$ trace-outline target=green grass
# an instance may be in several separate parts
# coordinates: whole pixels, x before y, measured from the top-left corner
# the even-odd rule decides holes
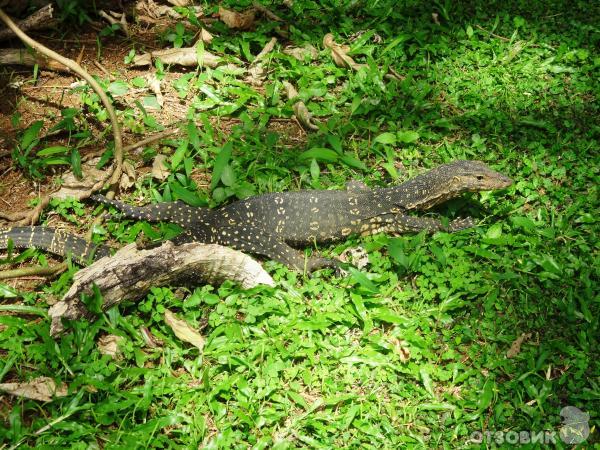
[[[460,158],[481,159],[516,181],[508,190],[453,201],[441,211],[446,216],[474,215],[481,225],[459,233],[394,237],[379,235],[318,249],[333,256],[360,244],[368,251],[370,265],[360,273],[336,279],[326,270],[306,278],[270,261],[265,264],[278,286],[244,291],[229,283],[192,290],[157,288],[144,301],[108,311],[91,324],[78,322],[57,342],[48,337],[49,321],[32,316],[0,316],[1,382],[50,376],[69,384],[69,396],[46,403],[6,400],[0,408],[0,443],[43,448],[158,448],[206,446],[210,448],[335,448],[465,448],[473,431],[559,431],[561,407],[572,405],[590,414],[589,427],[598,427],[600,406],[599,319],[599,175],[600,11],[592,2],[446,2],[348,2],[349,6],[297,0],[292,10],[276,9],[289,23],[290,40],[299,45],[309,42],[322,51],[314,62],[302,63],[280,52],[272,53],[264,93],[217,69],[190,75],[176,86],[195,99],[189,113],[203,128],[190,128],[186,144],[174,142],[170,162],[175,172],[164,182],[140,181],[136,193],[153,200],[176,200],[215,206],[238,197],[275,190],[342,188],[348,179],[360,179],[375,187],[400,182],[440,163]],[[292,116],[280,81],[293,82],[322,129],[308,134],[305,146],[295,146],[265,126],[270,118]],[[262,20],[254,31],[234,33],[219,25],[210,51],[245,59],[269,41],[275,23]],[[203,331],[207,341],[203,352],[179,341],[162,320],[165,307]],[[330,31],[339,43],[352,42],[352,57],[369,66],[356,72],[336,67],[320,41]],[[43,306],[67,290],[74,270],[32,292],[17,292],[25,305]],[[126,243],[141,232],[156,233],[149,226],[122,221],[106,223],[104,231]],[[124,337],[123,358],[117,362],[99,353],[95,341],[107,332]],[[143,326],[165,342],[161,350],[145,347],[139,328]],[[213,174],[212,191],[199,189],[193,178],[197,170]],[[241,119],[232,127],[210,126],[208,118],[217,115]],[[530,335],[514,358],[505,357],[513,342],[525,332]],[[85,213],[73,203],[53,206],[63,215]],[[387,65],[405,77],[401,82],[381,78]],[[125,126],[139,127],[130,110],[123,113]],[[600,447],[598,433],[594,430],[586,445]],[[376,137],[384,133],[396,135],[396,145]],[[57,423],[39,435],[32,434],[54,419]],[[349,37],[364,29],[368,32],[354,41]],[[441,25],[434,24],[430,13],[437,12]],[[568,448],[557,436],[557,448]]]

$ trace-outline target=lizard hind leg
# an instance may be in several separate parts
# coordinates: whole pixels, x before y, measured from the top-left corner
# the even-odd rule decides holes
[[[306,259],[303,253],[293,248],[282,240],[276,235],[271,234],[253,226],[242,225],[234,227],[224,227],[219,229],[215,237],[215,241],[220,244],[230,246],[238,250],[245,251],[261,255],[281,263],[292,269],[311,272],[320,269],[329,267],[338,269],[340,263],[336,260],[318,257],[313,257]]]

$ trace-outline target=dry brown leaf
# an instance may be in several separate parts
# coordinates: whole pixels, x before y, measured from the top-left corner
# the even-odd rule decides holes
[[[310,130],[317,131],[319,128],[314,122],[312,115],[306,106],[303,101],[297,101],[293,106],[293,110],[295,115],[303,127]]]
[[[140,326],[140,331],[143,339],[147,347],[152,348],[160,348],[163,346],[163,342],[151,333],[147,328],[142,326],[141,328]]]
[[[213,35],[204,28],[202,28],[200,32],[200,39],[203,43],[208,44],[210,44],[211,43],[213,39]]]
[[[170,172],[166,163],[167,159],[166,155],[158,154],[154,159],[151,172],[152,177],[161,181],[165,179],[169,176]]]
[[[317,125],[315,124],[311,114],[306,106],[303,101],[298,98],[298,93],[294,86],[290,83],[285,81],[283,83],[288,99],[295,102],[292,107],[294,112],[294,114],[302,126],[307,129],[315,131],[319,129]]]
[[[266,78],[267,71],[265,67],[261,64],[256,65],[252,66],[248,69],[247,74],[244,81],[255,86],[261,86]]]
[[[96,166],[99,159],[95,158],[84,162],[81,167],[83,176],[83,178],[79,179],[71,172],[67,172],[62,175],[62,184],[60,190],[52,194],[52,198],[64,199],[67,198],[80,198],[87,193],[99,183],[103,181],[106,176],[106,172],[102,170],[98,170]]]
[[[165,322],[173,331],[176,336],[181,340],[197,347],[201,352],[204,345],[204,337],[190,326],[186,321],[177,318],[168,308],[165,312]]]
[[[277,42],[277,38],[273,37],[263,48],[261,51],[255,58],[252,62],[251,65],[255,65],[259,63],[268,54],[272,51],[274,47]]]
[[[522,343],[530,337],[531,337],[531,333],[522,333],[512,344],[510,348],[507,352],[506,354],[507,358],[513,358],[520,353]]]
[[[189,5],[191,2],[191,0],[166,0],[170,3],[175,6],[181,6],[181,7]]]
[[[274,21],[280,22],[284,22],[284,20],[278,16],[259,2],[256,0],[253,1],[253,6],[255,10],[263,14],[270,19]]]
[[[123,169],[120,180],[119,184],[121,192],[128,189],[133,186],[136,180],[135,168],[133,166],[130,161],[124,161],[122,165]]]
[[[161,81],[157,77],[155,73],[151,73],[146,75],[146,80],[148,81],[148,85],[151,90],[155,95],[157,103],[161,108],[164,104],[164,98],[161,89]],[[146,106],[147,109],[150,109],[150,106]]]
[[[133,65],[138,66],[151,65],[153,60],[158,58],[165,64],[173,64],[191,67],[194,67],[198,65],[205,67],[216,68],[220,62],[221,58],[205,50],[201,53],[201,61],[198,60],[198,53],[196,47],[183,48],[165,49],[138,55],[134,58]]]
[[[333,59],[336,65],[340,67],[347,67],[352,69],[357,70],[361,67],[366,66],[365,64],[358,64],[346,53],[351,49],[347,46],[338,44],[335,42],[332,34],[329,33],[324,36],[323,41],[323,45],[331,50]]]
[[[123,341],[123,337],[109,334],[102,337],[98,339],[97,346],[100,353],[104,355],[107,355],[114,359],[120,359],[122,352],[118,345]]]
[[[218,14],[220,19],[230,28],[233,29],[247,30],[253,27],[255,19],[255,9],[251,8],[243,12],[239,12],[226,9],[220,6]]]
[[[264,66],[262,62],[266,55],[272,51],[277,41],[277,40],[274,36],[265,46],[261,51],[255,58],[251,63],[249,68],[247,71],[247,75],[245,78],[246,82],[255,86],[260,86],[262,85],[267,74],[267,70]]]
[[[151,23],[156,23],[166,16],[179,20],[183,17],[170,6],[159,4],[152,0],[137,0],[135,4],[136,19],[142,22]],[[195,6],[189,5],[188,10],[193,10],[196,17],[202,17],[204,14],[201,6]]]
[[[306,61],[307,59],[311,61],[318,57],[318,52],[316,48],[309,44],[307,44],[303,47],[295,47],[289,46],[284,49],[283,53],[291,56],[302,62]]]
[[[408,362],[411,356],[410,352],[410,348],[408,342],[404,340],[400,340],[394,337],[391,340],[395,348],[401,362]]]
[[[67,385],[62,382],[58,387],[52,378],[46,377],[39,377],[24,383],[0,383],[0,391],[2,391],[15,396],[41,401],[51,401],[53,398],[66,396],[68,392]]]
[[[126,18],[126,14],[122,13],[118,13],[113,11],[106,12],[100,9],[99,15],[109,22],[111,25],[118,24],[122,30],[124,34],[128,37],[130,36],[130,32],[128,26]]]

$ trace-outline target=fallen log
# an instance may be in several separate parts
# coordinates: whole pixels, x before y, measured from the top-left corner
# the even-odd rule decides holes
[[[137,249],[135,244],[126,245],[113,256],[103,258],[76,273],[73,285],[61,300],[50,308],[48,313],[52,320],[50,332],[52,336],[58,336],[64,329],[62,319],[74,320],[94,317],[81,300],[82,295],[93,295],[94,289],[98,289],[102,296],[101,310],[106,310],[126,300],[133,301],[141,299],[149,292],[150,288],[168,285],[175,286],[197,286],[202,283],[219,284],[226,280],[238,282],[243,288],[250,288],[261,284],[274,286],[274,281],[257,261],[241,252],[215,244],[190,243],[176,245],[168,241],[158,247],[147,249]]]

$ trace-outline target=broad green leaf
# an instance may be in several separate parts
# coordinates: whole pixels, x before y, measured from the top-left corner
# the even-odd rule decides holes
[[[223,171],[228,164],[232,154],[233,144],[230,140],[223,147],[215,159],[211,180],[210,189],[213,190],[217,187]]]
[[[391,239],[388,245],[388,251],[389,255],[393,258],[395,262],[403,268],[407,270],[410,266],[409,259],[406,255],[402,246],[400,239]]]
[[[536,229],[536,224],[530,219],[526,217],[520,216],[510,217],[511,222],[516,226],[524,229],[528,231],[531,231]]]
[[[342,143],[339,137],[335,135],[329,135],[327,136],[327,140],[328,142],[335,151],[339,153],[342,153]]]
[[[392,162],[386,162],[381,164],[381,165],[388,173],[392,178],[394,180],[398,180],[399,176],[397,170]]]
[[[432,382],[429,374],[426,368],[421,368],[419,371],[423,385],[428,393],[429,393],[431,397],[435,397],[435,395]]]
[[[36,121],[25,130],[21,139],[20,143],[23,150],[27,150],[30,145],[37,139],[44,122],[42,121]]]
[[[486,234],[486,238],[492,239],[496,239],[500,237],[502,234],[502,224],[500,223],[496,223],[491,226],[488,230]]]
[[[50,146],[52,147],[47,147],[41,150],[36,153],[37,156],[47,156],[59,154],[65,155],[69,150],[69,148],[64,146]]]
[[[55,165],[70,164],[70,158],[66,156],[63,156],[59,157],[52,157],[46,158],[43,160],[43,164],[48,165]]]
[[[374,142],[383,144],[388,145],[395,145],[397,141],[397,138],[395,134],[390,132],[385,132],[375,137]]]
[[[128,92],[129,86],[123,81],[118,80],[109,84],[108,89],[109,92],[115,97],[121,96],[126,94]]]
[[[546,271],[556,275],[562,275],[563,270],[553,257],[550,255],[543,255],[543,258],[535,258],[535,262],[539,265]]]
[[[333,150],[325,148],[313,148],[306,151],[299,155],[298,157],[300,160],[313,159],[313,158],[319,161],[331,162],[335,162],[339,160],[340,156],[338,153]]]
[[[206,202],[201,199],[196,192],[187,189],[176,182],[172,182],[170,185],[175,198],[183,201],[187,204],[194,206],[205,206]]]
[[[143,97],[142,102],[142,103],[144,107],[149,109],[160,110],[161,108],[160,104],[159,104],[155,95],[148,95]]]
[[[147,84],[146,79],[142,77],[139,76],[134,78],[131,81],[132,85],[137,88],[142,88],[146,86]]]
[[[320,168],[318,162],[313,158],[311,162],[310,169],[311,177],[313,181],[317,181],[319,179],[320,173]]]
[[[190,143],[194,149],[199,149],[201,145],[201,142],[197,126],[196,125],[193,121],[189,121],[186,128],[188,139]]]
[[[418,409],[420,410],[443,411],[453,411],[457,408],[456,405],[451,404],[447,403],[419,403],[418,405]]]
[[[76,149],[72,149],[70,161],[72,170],[75,176],[80,179],[83,177],[81,165],[81,157],[79,151]]]
[[[367,311],[364,305],[362,298],[358,294],[352,293],[351,296],[351,301],[355,308],[355,310],[360,320],[364,323],[369,320]]]
[[[418,140],[420,136],[418,132],[412,131],[401,131],[397,132],[397,138],[399,142],[406,143],[412,143]]]
[[[497,260],[501,259],[502,258],[495,253],[494,253],[486,249],[476,246],[467,246],[462,248],[464,249],[464,250],[474,254],[476,256],[480,256],[485,258]]]
[[[5,284],[0,284],[0,298],[12,298],[17,297],[17,292],[11,287]]]
[[[353,156],[349,154],[345,154],[341,156],[341,161],[345,164],[351,167],[365,171],[369,170],[368,169],[366,165],[364,163]]]
[[[221,174],[221,182],[226,186],[230,187],[234,185],[236,180],[236,177],[231,165],[227,164],[228,165],[225,165]]]
[[[180,144],[171,158],[171,166],[174,171],[177,170],[178,167],[185,156],[188,149],[188,141],[184,139],[183,139]]]
[[[359,285],[368,291],[374,293],[378,293],[379,289],[364,273],[352,267],[349,267],[349,270],[354,280],[359,283]]]
[[[494,393],[495,381],[488,379],[485,383],[483,388],[479,396],[478,405],[479,411],[483,411],[487,409],[490,405],[492,401]]]
[[[403,316],[398,315],[387,308],[379,308],[374,311],[375,312],[371,315],[378,320],[385,322],[403,326],[408,326],[412,324],[413,320]]]

